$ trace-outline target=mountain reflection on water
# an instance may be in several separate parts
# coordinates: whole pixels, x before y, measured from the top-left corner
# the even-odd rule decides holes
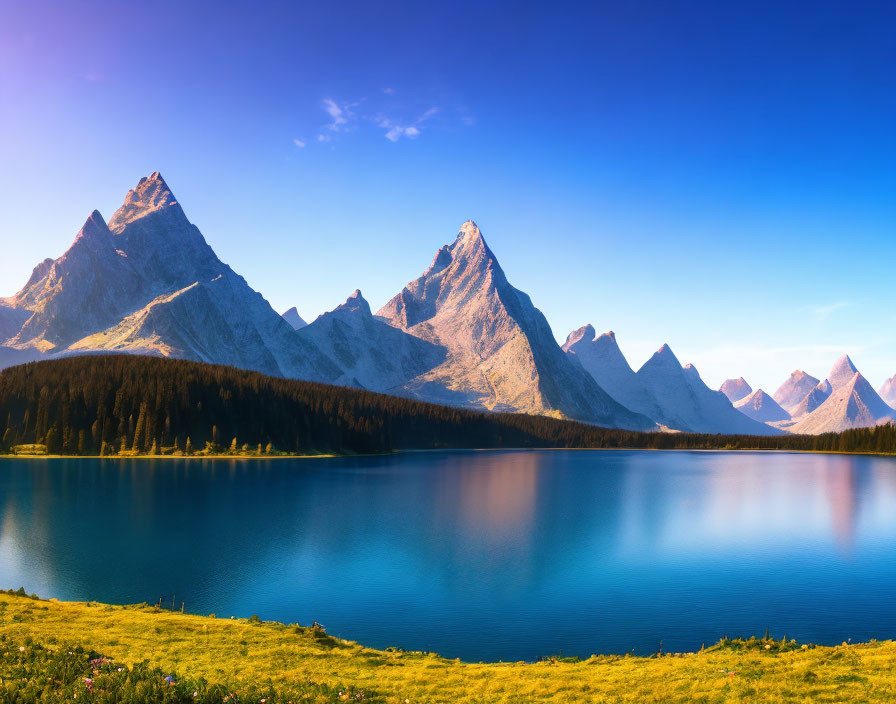
[[[727,635],[773,633],[821,643],[896,636],[896,611],[889,586],[896,575],[896,459],[855,456],[766,453],[579,451],[411,453],[391,456],[310,460],[4,460],[0,465],[0,585],[58,598],[130,603],[173,598],[191,611],[325,624],[330,632],[374,646],[430,650],[467,659],[530,659],[555,653],[640,652],[693,649]]]

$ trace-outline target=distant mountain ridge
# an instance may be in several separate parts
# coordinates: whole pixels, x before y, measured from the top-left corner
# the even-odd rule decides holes
[[[429,267],[374,314],[358,290],[341,305],[306,324],[294,306],[280,315],[216,254],[189,219],[160,173],[155,171],[132,188],[108,222],[94,209],[63,256],[38,262],[20,292],[0,301],[0,368],[45,357],[120,352],[225,364],[274,376],[351,386],[470,409],[538,414],[624,429],[758,435],[782,431],[814,432],[886,422],[896,402],[896,376],[885,383],[879,396],[861,376],[849,356],[840,357],[824,382],[798,370],[770,397],[753,389],[743,378],[726,380],[719,392],[708,388],[693,365],[682,365],[665,344],[637,372],[628,364],[612,331],[598,336],[590,324],[571,332],[561,349],[546,319],[526,294],[512,286],[474,221],[463,223],[454,242],[440,248]]]
[[[651,418],[667,428],[685,432],[768,434],[780,432],[764,424],[756,422],[736,411],[724,394],[708,389],[693,365],[682,366],[668,345],[663,345],[636,373],[632,370],[618,346],[615,334],[611,332],[596,337],[593,326],[589,324],[570,333],[563,348],[566,353],[579,361],[598,383],[622,404]]]

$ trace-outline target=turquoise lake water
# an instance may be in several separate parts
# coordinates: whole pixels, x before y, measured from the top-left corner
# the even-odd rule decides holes
[[[535,659],[545,655],[638,652],[691,650],[728,636],[771,633],[821,643],[896,637],[896,460],[888,458],[762,453],[680,452],[509,451],[416,453],[380,457],[254,461],[69,459],[0,461],[0,585],[61,599],[113,602],[185,602],[187,611],[326,625],[328,632],[375,647],[398,646],[472,660]]]

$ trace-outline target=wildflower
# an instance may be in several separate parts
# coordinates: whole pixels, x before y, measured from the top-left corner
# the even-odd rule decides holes
[[[24,652],[25,651],[25,647],[24,646],[20,646],[19,649],[20,652]]]
[[[767,650],[769,650],[771,647],[771,645],[769,644],[767,644],[763,647]]]
[[[172,685],[176,684],[173,675],[169,675],[164,678],[164,681],[168,682],[168,684],[174,686]]]
[[[93,680],[92,678],[84,677],[83,679],[85,683],[86,688],[88,691],[92,691],[93,684]]]

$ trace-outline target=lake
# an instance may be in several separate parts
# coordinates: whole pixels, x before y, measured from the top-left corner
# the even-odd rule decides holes
[[[470,660],[535,659],[545,655],[607,653],[693,650],[726,636],[772,633],[823,644],[896,637],[896,458],[743,452],[503,451],[418,453],[362,458],[253,460],[8,459],[0,461],[0,585],[61,599],[128,603],[165,601],[192,612],[324,625],[330,633],[376,647],[396,646]]]

